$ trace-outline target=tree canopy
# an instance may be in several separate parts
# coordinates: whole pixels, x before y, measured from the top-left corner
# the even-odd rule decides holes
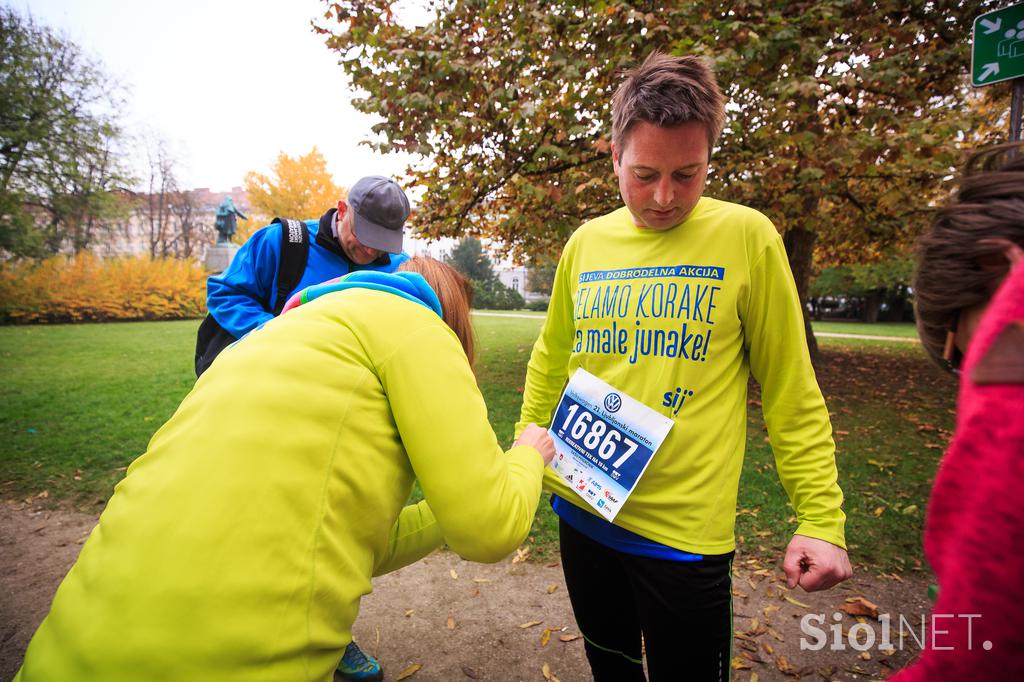
[[[816,298],[826,297],[841,298],[851,297],[862,299],[861,320],[868,322],[877,321],[881,303],[888,302],[890,306],[891,319],[897,321],[901,319],[909,297],[913,266],[911,258],[904,256],[892,254],[874,262],[825,267],[810,286],[810,296]],[[812,306],[817,307],[817,302],[812,300]]]
[[[150,258],[169,257],[189,258],[199,253],[203,244],[209,244],[214,236],[213,222],[203,218],[201,208],[193,192],[182,190],[176,176],[177,162],[168,142],[156,134],[151,134],[146,141],[147,170],[144,187],[137,193],[133,210],[141,225]]]
[[[119,88],[96,61],[85,55],[75,43],[6,6],[0,6],[0,199],[0,249],[17,256],[44,256],[66,248],[77,252],[91,245],[107,218],[128,210],[117,194],[133,182],[117,149],[123,133],[118,118],[120,103]]]
[[[525,302],[519,293],[503,284],[494,270],[493,265],[480,240],[473,237],[464,237],[457,242],[450,253],[445,256],[445,262],[459,271],[469,279],[473,288],[473,306],[477,308],[498,309],[514,309],[523,307]]]
[[[996,3],[984,0],[747,0],[674,3],[561,0],[449,0],[432,3],[433,21],[422,27],[402,26],[387,0],[327,0],[328,20],[320,27],[355,86],[367,93],[353,105],[382,118],[373,145],[382,152],[401,150],[424,155],[412,175],[426,189],[418,210],[418,229],[430,236],[477,234],[492,238],[520,257],[557,251],[580,222],[620,205],[610,161],[610,99],[624,69],[635,66],[653,49],[708,57],[729,100],[727,127],[712,157],[707,194],[749,205],[766,213],[785,234],[798,287],[804,298],[814,258],[821,266],[876,259],[894,250],[904,250],[926,222],[931,201],[941,194],[966,145],[977,144],[983,110],[967,81],[971,19]],[[985,98],[1005,96],[1005,85],[986,89]]]
[[[609,210],[619,202],[609,160],[610,100],[622,69],[635,65],[652,49],[703,55],[712,60],[729,103],[729,122],[713,161],[708,193],[763,209],[782,230],[799,229],[815,234],[825,260],[842,260],[850,249],[869,258],[908,239],[919,225],[927,204],[957,161],[962,138],[977,125],[966,81],[970,21],[989,2],[878,0],[752,0],[688,3],[464,0],[434,3],[434,20],[420,28],[400,25],[386,0],[327,2],[337,26],[321,27],[355,85],[368,93],[355,107],[383,118],[375,145],[380,151],[402,150],[422,154],[427,160],[413,175],[427,190],[418,212],[419,227],[432,237],[473,231],[498,240],[520,255],[557,250],[579,222]]]
[[[270,176],[251,171],[245,175],[244,186],[253,212],[236,233],[235,241],[243,241],[255,230],[267,224],[275,217],[304,219],[317,218],[347,195],[347,191],[336,183],[327,169],[326,160],[315,146],[307,154],[293,158],[281,151],[271,168]]]
[[[471,280],[488,281],[495,277],[492,263],[479,239],[468,237],[459,240],[445,258],[445,262],[459,271]]]

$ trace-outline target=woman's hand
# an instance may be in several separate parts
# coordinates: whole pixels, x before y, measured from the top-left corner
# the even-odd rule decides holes
[[[514,446],[524,445],[531,446],[538,450],[543,458],[545,465],[549,464],[555,453],[553,440],[544,428],[540,427],[533,423],[529,423],[525,428],[519,438],[514,444]]]

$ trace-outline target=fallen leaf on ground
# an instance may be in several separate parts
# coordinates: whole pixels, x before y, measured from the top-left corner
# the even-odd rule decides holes
[[[452,579],[458,579],[458,573],[454,570],[456,569],[450,569],[450,575]]]
[[[540,647],[546,647],[550,640],[551,628],[545,628],[541,636],[540,641]]]
[[[541,620],[534,620],[530,621],[520,624],[518,627],[522,629],[526,629],[532,627],[542,624],[544,622]]]
[[[737,642],[739,647],[748,651],[752,651],[754,652],[758,651],[758,647],[756,643],[752,640],[747,638],[741,638],[737,640]]]
[[[462,666],[461,669],[464,675],[472,679],[478,679],[478,675],[475,670],[467,666]]]
[[[530,547],[523,549],[516,549],[516,556],[512,560],[512,564],[519,563],[525,561],[528,556],[530,551]]]
[[[550,682],[559,682],[559,680],[551,670],[549,665],[545,662],[542,667],[542,673],[544,676],[544,678]]]
[[[750,669],[751,666],[740,656],[736,656],[731,659],[731,668],[736,670],[745,669]]]
[[[775,658],[776,666],[780,672],[789,675],[797,675],[800,671],[789,662],[785,655],[780,654]]]
[[[485,578],[481,578],[477,577],[472,580],[476,583],[486,583],[490,582],[490,580]]]
[[[560,641],[565,642],[570,642],[575,640],[580,639],[581,635],[577,634],[570,635],[562,635],[559,637]]]
[[[784,599],[788,602],[797,606],[804,608],[810,608],[808,604],[799,601],[795,599],[785,595]]]
[[[414,609],[409,609],[407,610],[406,610],[404,615],[408,618],[409,617],[414,613]]]
[[[865,616],[877,620],[878,618],[878,607],[877,605],[861,596],[848,598],[844,604],[839,607],[840,610],[853,616]]]
[[[400,672],[396,678],[396,682],[409,678],[422,668],[422,664],[414,663],[404,669]]]
[[[551,594],[558,589],[558,585],[556,584],[549,584],[547,588],[547,594]]]
[[[450,630],[454,630],[456,626],[455,618],[452,616],[450,614],[447,620],[447,628]]]

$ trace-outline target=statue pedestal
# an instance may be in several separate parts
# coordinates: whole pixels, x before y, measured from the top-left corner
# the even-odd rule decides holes
[[[213,273],[219,273],[226,270],[235,254],[240,249],[238,245],[230,243],[218,243],[208,249],[205,258],[205,266],[207,270]]]

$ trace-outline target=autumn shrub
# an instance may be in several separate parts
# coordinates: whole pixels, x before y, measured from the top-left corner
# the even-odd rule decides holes
[[[0,266],[0,323],[37,323],[196,318],[205,314],[205,289],[206,271],[194,261],[175,259],[152,259],[145,256],[128,258],[100,259],[86,251],[73,257],[59,256],[40,261],[8,262]]]

